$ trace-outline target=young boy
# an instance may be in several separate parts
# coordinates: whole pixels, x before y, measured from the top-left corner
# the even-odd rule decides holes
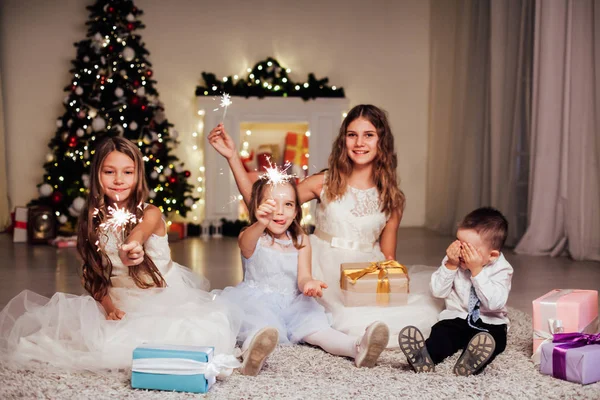
[[[432,276],[430,286],[433,296],[445,299],[446,308],[440,313],[439,320],[433,327],[429,338],[425,341],[422,334],[416,327],[408,326],[399,333],[399,344],[409,363],[416,372],[434,371],[436,365],[459,350],[463,352],[454,367],[454,374],[465,376],[479,373],[499,354],[506,349],[508,319],[506,305],[511,286],[513,269],[504,257],[501,251],[507,236],[508,223],[504,216],[494,208],[484,207],[469,213],[459,225],[456,240],[446,249],[446,255],[437,271]]]

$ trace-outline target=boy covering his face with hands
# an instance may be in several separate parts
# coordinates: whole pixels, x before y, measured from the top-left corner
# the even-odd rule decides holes
[[[454,367],[455,374],[465,376],[479,373],[499,354],[506,348],[507,328],[509,323],[506,305],[511,286],[513,269],[503,255],[501,251],[507,236],[508,224],[504,216],[494,208],[484,207],[469,213],[459,225],[456,240],[447,248],[446,255],[437,271],[432,276],[430,286],[432,294],[436,297],[445,299],[446,308],[440,313],[439,320],[432,328],[430,337],[426,340],[418,329],[412,326],[405,327],[399,334],[399,344],[412,368],[417,372],[434,371],[435,365],[462,349],[461,355]]]

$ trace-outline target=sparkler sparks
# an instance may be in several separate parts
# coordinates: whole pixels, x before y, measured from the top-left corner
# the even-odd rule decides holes
[[[266,158],[269,166],[264,168],[266,173],[260,177],[263,179],[267,179],[269,183],[273,186],[287,182],[291,179],[295,178],[295,175],[291,174],[287,174],[286,172],[291,166],[291,162],[286,162],[282,169],[278,168],[276,164],[271,163],[270,158]]]
[[[224,108],[224,112],[222,120],[223,123],[224,121],[228,106],[232,104],[231,96],[229,94],[225,93],[221,96],[221,100],[220,107],[223,108]]]

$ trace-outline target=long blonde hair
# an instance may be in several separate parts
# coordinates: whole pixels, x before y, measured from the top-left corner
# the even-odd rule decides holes
[[[381,211],[389,216],[394,210],[403,210],[405,205],[405,195],[399,188],[396,170],[397,166],[397,156],[394,149],[394,138],[385,112],[374,105],[357,105],[351,109],[343,121],[336,139],[333,144],[332,150],[328,162],[328,172],[326,176],[326,184],[325,195],[330,201],[334,201],[343,195],[347,189],[347,181],[353,169],[353,164],[348,155],[346,144],[346,131],[352,122],[361,117],[367,120],[377,129],[378,143],[377,155],[374,161],[372,177],[377,187],[381,204]]]
[[[100,182],[100,172],[105,159],[111,152],[116,151],[123,153],[134,161],[136,177],[136,185],[128,199],[125,208],[130,212],[136,215],[137,220],[143,216],[143,211],[137,206],[147,198],[148,190],[145,178],[144,162],[140,151],[131,141],[120,137],[110,137],[105,139],[96,147],[90,170],[90,184],[88,197],[79,219],[77,245],[78,251],[83,260],[82,271],[82,280],[84,288],[99,302],[107,295],[112,271],[112,264],[99,241],[100,235],[106,235],[99,231],[99,225],[105,221],[108,213],[104,190]],[[139,288],[160,287],[167,286],[164,280],[153,261],[145,254],[143,262],[136,266],[128,267],[129,275]],[[125,234],[129,234],[132,228],[127,227]]]

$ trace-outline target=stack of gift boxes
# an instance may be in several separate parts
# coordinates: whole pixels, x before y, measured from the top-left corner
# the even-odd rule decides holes
[[[534,361],[540,363],[540,372],[561,379],[584,384],[600,381],[600,335],[598,331],[598,290],[584,290],[556,289],[533,301],[533,345]]]

